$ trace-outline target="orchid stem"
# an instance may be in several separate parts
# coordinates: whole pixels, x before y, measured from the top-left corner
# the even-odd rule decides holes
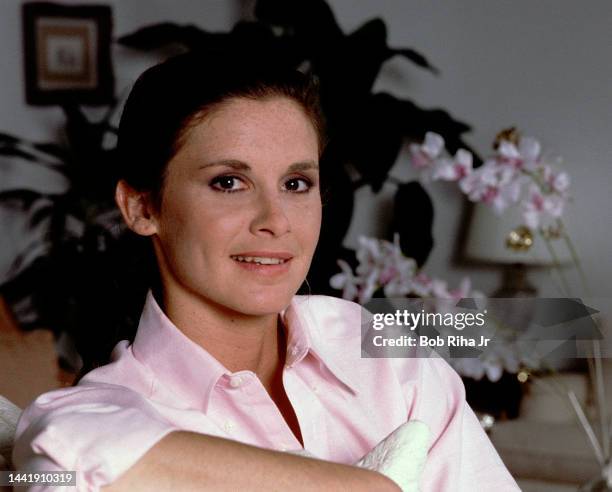
[[[566,385],[559,381],[553,381],[535,377],[531,380],[540,386],[547,388],[561,397],[567,394],[571,405],[576,415],[578,421],[583,428],[590,442],[598,462],[603,465],[607,458],[606,445],[604,441],[604,451],[601,446],[592,427],[585,414],[573,390],[569,390]],[[551,366],[547,365],[550,372],[555,372]]]
[[[571,255],[573,261],[580,276],[586,296],[590,297],[591,295],[586,275],[583,269],[576,249],[568,233],[567,232],[561,219],[557,219],[557,223],[561,230],[565,242]]]
[[[600,344],[599,340],[593,340],[593,344],[595,369],[595,381],[597,392],[597,396],[602,437],[604,455],[606,459],[610,459],[610,436],[606,409],[605,388],[604,382]]]
[[[605,461],[602,450],[598,442],[592,427],[585,415],[584,412],[577,399],[574,392],[571,389],[568,393],[568,396],[580,423],[585,431],[593,449],[597,460],[603,468]]]
[[[601,357],[601,349],[599,340],[593,338],[592,343],[592,364],[589,360],[589,371],[596,390],[596,398],[603,448],[603,455],[606,460],[610,458],[610,448],[612,437],[607,416],[605,393],[605,387]],[[583,269],[576,249],[561,219],[557,219],[558,228],[562,231],[562,235],[567,246],[575,266],[579,274],[584,292],[588,298],[591,294],[586,275]],[[551,254],[554,254],[552,247],[547,241]],[[598,325],[597,320],[593,318],[594,324]],[[558,264],[557,257],[554,262]]]
[[[540,229],[540,234],[543,239],[552,258],[553,262],[553,267],[558,274],[561,284],[563,293],[566,297],[570,297],[570,289],[569,284],[564,274],[558,257],[552,245],[550,240],[544,232]]]

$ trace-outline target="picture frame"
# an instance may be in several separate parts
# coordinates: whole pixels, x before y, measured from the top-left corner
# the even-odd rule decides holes
[[[22,7],[26,102],[31,105],[55,105],[72,104],[101,105],[111,103],[114,97],[114,80],[111,56],[112,11],[109,5],[82,5],[74,6],[43,2],[27,2]]]

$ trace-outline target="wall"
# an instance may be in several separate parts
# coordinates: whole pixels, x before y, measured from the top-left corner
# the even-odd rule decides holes
[[[466,140],[485,155],[495,134],[502,128],[515,124],[525,133],[538,137],[547,149],[565,158],[565,166],[572,176],[574,201],[570,207],[568,222],[581,254],[594,294],[608,297],[612,290],[608,281],[612,268],[607,256],[612,240],[609,191],[612,187],[612,140],[609,135],[612,119],[612,44],[609,30],[612,23],[612,3],[605,0],[578,2],[551,0],[520,2],[505,0],[465,0],[460,2],[435,0],[332,0],[331,4],[343,29],[350,32],[369,19],[380,15],[387,23],[390,45],[415,47],[443,71],[441,77],[434,77],[401,59],[393,59],[385,65],[376,87],[413,100],[425,107],[443,107],[475,128]],[[56,139],[63,120],[58,109],[35,108],[24,105],[21,39],[20,1],[3,0],[0,18],[0,70],[2,76],[0,95],[0,130],[39,140]],[[225,1],[114,0],[105,2],[114,6],[115,35],[121,35],[145,24],[160,21],[190,22],[212,30],[226,30],[239,15],[241,2]],[[449,261],[456,244],[463,199],[451,185],[435,183],[427,186],[434,200],[436,216],[434,225],[436,244],[426,268],[432,274],[447,278],[455,285],[464,274],[471,274],[475,285],[485,292],[491,292],[499,282],[497,270],[456,267]],[[346,245],[355,246],[358,234],[377,235],[378,217],[385,208],[393,188],[389,186],[380,197],[371,197],[367,189],[361,189],[355,218]],[[118,90],[128,87],[139,73],[156,60],[119,48],[115,48]],[[558,295],[557,291],[545,272],[532,272],[543,295]],[[413,175],[403,154],[392,173],[404,179]],[[65,3],[96,3],[82,0]],[[406,211],[407,220],[416,211]]]

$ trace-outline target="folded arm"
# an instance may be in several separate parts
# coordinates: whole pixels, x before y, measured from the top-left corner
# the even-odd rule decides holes
[[[339,464],[263,449],[217,437],[177,430],[167,435],[154,446],[132,467],[109,486],[102,488],[105,492],[142,491],[154,490],[163,491],[236,491],[283,490],[306,491],[322,490],[355,491],[400,491],[399,487],[392,481],[381,474],[351,466]]]
[[[19,422],[13,458],[18,471],[77,470],[77,491],[87,491],[192,490],[305,490],[398,491],[396,484],[381,474],[355,467],[259,448],[216,436],[220,431],[203,416],[197,433],[181,430],[161,416],[151,403],[135,392],[121,386],[97,384],[60,390],[40,396],[25,412]]]

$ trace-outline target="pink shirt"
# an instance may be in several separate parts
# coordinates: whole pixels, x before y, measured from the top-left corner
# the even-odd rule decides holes
[[[289,450],[302,448],[256,375],[247,369],[233,374],[207,352],[189,339],[168,319],[149,292],[134,342],[122,341],[114,349],[111,363],[87,374],[76,387],[60,389],[41,395],[26,409],[18,425],[14,461],[19,470],[77,470],[77,491],[94,491],[114,481],[165,435],[179,429],[219,436],[270,449]],[[282,374],[285,390],[298,418],[305,449],[318,458],[349,464],[353,464],[402,423],[414,419],[425,422],[430,428],[430,446],[421,484],[423,491],[515,491],[519,490],[465,400],[463,382],[450,366],[441,358],[362,359],[360,346],[361,306],[348,301],[326,296],[295,296],[290,306],[281,314],[288,332],[286,365]]]

